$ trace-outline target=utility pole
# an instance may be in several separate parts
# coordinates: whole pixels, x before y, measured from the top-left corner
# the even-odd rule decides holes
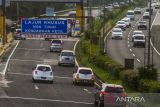
[[[17,11],[17,20],[19,23],[19,2],[16,3]]]
[[[5,4],[6,6],[6,0],[2,0],[2,4],[3,18],[3,35],[2,40],[3,38],[2,42],[2,45],[5,45],[7,41],[6,32],[6,19],[5,21],[6,15],[6,9]]]
[[[147,46],[145,48],[145,53],[144,62],[144,66],[146,66],[148,70],[153,68],[153,49],[150,48],[152,48],[150,43],[151,39],[151,12],[152,14],[151,9],[151,0],[149,0],[149,26],[148,33],[148,37],[146,37],[146,44]]]

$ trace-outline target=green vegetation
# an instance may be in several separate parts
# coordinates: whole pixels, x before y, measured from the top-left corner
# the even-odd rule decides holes
[[[45,12],[46,7],[52,7],[56,10],[55,11],[63,10],[69,8],[68,6],[67,6],[63,3],[19,3],[19,16],[26,17],[35,17],[39,16],[46,13]],[[17,4],[15,3],[11,3],[9,7],[7,7],[7,13],[6,11],[7,15],[7,18],[9,18],[13,20],[17,19]]]
[[[159,84],[156,80],[157,75],[157,71],[155,68],[151,71],[146,69],[142,67],[136,70],[125,69],[123,66],[118,63],[114,61],[106,54],[101,53],[100,50],[99,42],[101,33],[100,33],[103,26],[104,25],[103,20],[104,19],[97,19],[93,21],[93,24],[92,29],[86,30],[78,45],[77,50],[77,55],[82,66],[87,66],[92,68],[96,75],[104,81],[108,83],[112,83],[119,84],[123,85],[127,91],[128,92],[138,92],[159,92],[160,90]],[[131,6],[122,7],[124,8],[114,10],[113,12],[107,12],[106,16],[105,17],[105,22],[107,25],[105,33],[107,33],[116,23],[119,20],[125,16],[128,9],[132,9],[134,7],[130,5]]]

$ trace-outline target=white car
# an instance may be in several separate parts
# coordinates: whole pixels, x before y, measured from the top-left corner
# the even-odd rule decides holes
[[[61,52],[61,51],[63,48],[63,41],[58,39],[54,39],[51,41],[50,52],[52,52],[56,51]]]
[[[135,14],[141,14],[141,8],[135,8],[134,11]]]
[[[33,67],[32,78],[33,82],[40,81],[50,81],[48,82],[53,83],[53,78],[54,78],[52,69],[50,65],[41,64],[37,64],[37,65],[34,69]]]
[[[94,83],[95,79],[94,74],[91,68],[81,67],[79,67],[76,72],[73,73],[73,83],[74,85],[82,83],[87,84],[92,84],[90,85],[94,86]]]
[[[134,10],[128,10],[127,13],[127,17],[131,19],[132,20],[136,19],[135,18],[135,15]]]
[[[142,31],[140,30],[135,30],[134,32],[133,30],[132,37],[132,43],[134,40],[134,36],[138,34],[143,34],[144,35]]]
[[[148,13],[150,12],[144,12],[143,17],[143,19],[149,19],[150,14]]]
[[[139,46],[141,46],[145,47],[145,36],[142,34],[137,34],[134,36],[133,47]]]
[[[58,64],[59,66],[64,65],[70,65],[75,66],[75,56],[73,51],[69,50],[62,50],[60,54]]]
[[[113,28],[111,38],[114,39],[121,39],[122,41],[123,33],[123,32],[121,28]]]
[[[126,30],[126,26],[127,28],[125,21],[118,21],[116,25],[117,26],[123,30]]]
[[[124,21],[127,27],[130,27],[131,25],[130,18],[126,17],[124,18],[120,21]]]

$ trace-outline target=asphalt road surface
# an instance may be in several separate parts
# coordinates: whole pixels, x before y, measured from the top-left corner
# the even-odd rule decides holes
[[[74,86],[72,83],[72,75],[74,70],[76,70],[76,67],[58,66],[57,63],[58,57],[58,53],[50,53],[49,50],[49,41],[39,40],[27,40],[23,41],[15,41],[13,44],[12,48],[9,49],[6,54],[3,58],[2,62],[6,62],[8,57],[18,42],[20,42],[19,43],[9,62],[9,64],[5,76],[2,76],[0,82],[0,107],[94,107],[93,101],[94,102],[93,96],[95,89],[94,87],[80,85],[82,86]],[[51,64],[53,71],[54,69],[54,76],[55,76],[53,84],[43,83],[33,83],[32,80],[32,69],[35,65],[40,63]],[[70,39],[68,40],[64,40],[64,49],[73,50],[76,40],[74,39]]]

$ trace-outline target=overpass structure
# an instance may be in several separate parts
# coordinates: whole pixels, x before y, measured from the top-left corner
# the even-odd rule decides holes
[[[84,18],[82,18],[84,15],[84,10],[83,3],[87,0],[9,0],[9,2],[15,2],[17,3],[28,2],[28,3],[30,2],[35,3],[33,2],[39,3],[37,2],[41,3],[43,2],[58,3],[75,3],[76,5],[76,12],[77,20],[79,20],[81,29],[82,32],[84,28]],[[6,36],[5,29],[6,29],[4,24],[5,22],[5,16],[6,18],[5,14],[5,10],[4,12],[5,7],[6,6],[4,6],[6,2],[8,2],[7,0],[0,0],[2,1],[1,5],[2,4],[0,11],[0,16],[1,14],[0,21],[0,30],[1,28],[0,33],[1,36],[2,34],[3,44],[7,43],[6,42]]]

